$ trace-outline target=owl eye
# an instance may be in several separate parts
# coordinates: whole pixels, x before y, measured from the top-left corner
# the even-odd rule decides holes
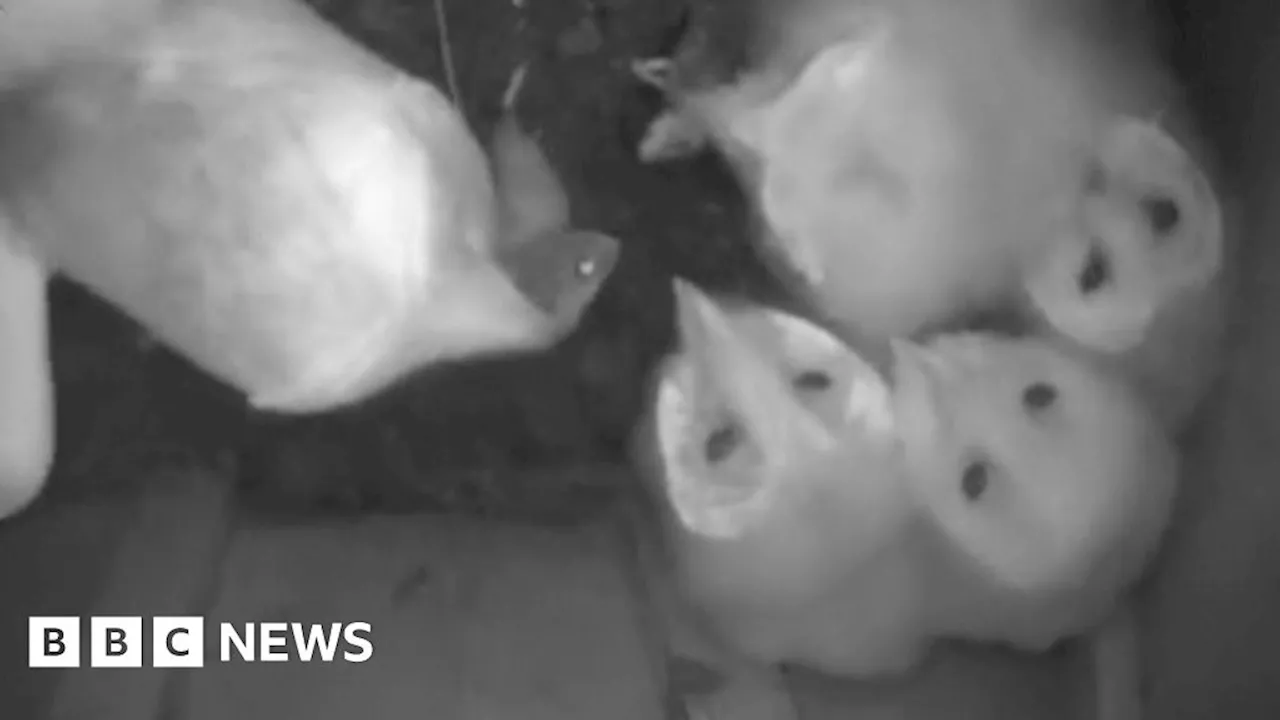
[[[1167,235],[1175,230],[1181,219],[1180,209],[1177,203],[1170,197],[1161,195],[1145,196],[1141,201],[1141,206],[1149,221],[1153,230],[1159,235]]]
[[[965,498],[971,502],[979,500],[985,493],[989,485],[990,467],[989,463],[981,460],[974,460],[967,465],[961,477],[960,487]]]
[[[1036,382],[1026,387],[1022,394],[1022,403],[1025,408],[1033,412],[1045,409],[1052,405],[1058,397],[1058,390],[1052,385],[1045,382]]]
[[[735,422],[726,422],[711,432],[707,437],[704,443],[704,457],[709,464],[717,464],[724,460],[741,444],[743,437],[741,427]]]
[[[1098,244],[1094,243],[1091,247],[1077,279],[1078,286],[1082,294],[1089,295],[1101,289],[1111,281],[1111,271],[1109,259],[1106,254]]]
[[[801,373],[794,378],[793,385],[796,389],[804,391],[821,391],[830,388],[833,383],[832,377],[828,374],[821,371],[812,370]]]

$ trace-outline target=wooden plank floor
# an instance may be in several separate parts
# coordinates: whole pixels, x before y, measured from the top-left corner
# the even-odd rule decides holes
[[[950,650],[915,681],[886,685],[843,682],[801,674],[749,672],[724,686],[730,690],[699,703],[673,703],[666,687],[673,657],[708,659],[649,565],[637,574],[633,525],[611,516],[581,528],[536,528],[435,516],[397,516],[308,524],[279,524],[237,515],[225,479],[196,475],[159,478],[151,489],[135,497],[54,508],[0,527],[0,569],[7,581],[0,603],[0,644],[5,647],[0,703],[6,717],[105,720],[223,720],[229,717],[316,720],[358,717],[371,720],[426,716],[456,719],[653,720],[681,717],[733,720],[886,720],[1080,718],[1080,662],[1069,654],[1035,661],[990,651]],[[25,666],[27,614],[203,615],[207,618],[204,668],[29,670]],[[218,622],[370,622],[375,655],[367,662],[219,662]]]
[[[221,592],[208,617],[214,621],[370,622],[374,654],[366,663],[212,663],[187,673],[184,720],[223,720],[234,717],[315,720],[358,717],[375,720],[430,716],[457,720],[609,718],[619,720],[655,720],[660,717],[659,695],[642,646],[637,619],[611,536],[595,527],[566,531],[482,524],[445,517],[389,517],[320,527],[276,527],[253,524],[239,529],[225,567]]]
[[[86,498],[81,501],[33,508],[33,512],[0,525],[0,576],[5,579],[0,598],[0,646],[2,654],[0,701],[4,717],[110,720],[134,720],[158,716],[164,679],[161,671],[150,669],[28,669],[27,617],[33,615],[144,615],[197,613],[216,571],[227,524],[231,484],[221,477],[192,471],[159,472],[144,491]],[[82,631],[87,632],[88,620],[82,622]]]
[[[117,550],[118,541],[125,533],[135,508],[127,503],[96,503],[33,508],[33,512],[0,525],[0,577],[4,578],[0,598],[0,701],[5,716],[39,719],[51,716],[51,703],[63,671],[28,669],[28,617],[35,615],[88,615],[104,579],[109,575]]]
[[[233,483],[226,477],[185,472],[159,477],[136,502],[120,537],[109,573],[100,583],[89,612],[101,616],[141,616],[146,629],[154,616],[186,616],[203,614],[211,593],[218,584],[231,524]],[[84,667],[64,672],[53,700],[51,718],[72,720],[131,720],[160,717],[165,709],[167,671],[151,667],[151,642],[149,634],[143,648],[143,669],[96,669]],[[87,652],[87,643],[82,643],[82,654]]]

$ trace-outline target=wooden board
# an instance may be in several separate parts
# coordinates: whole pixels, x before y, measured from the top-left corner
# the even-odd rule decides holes
[[[445,517],[398,516],[316,526],[246,526],[234,538],[219,597],[208,615],[210,622],[370,622],[375,653],[367,662],[217,663],[218,639],[206,637],[206,667],[181,671],[185,684],[183,720],[224,720],[235,717],[286,720],[448,718],[452,720],[600,720],[656,720],[661,717],[657,687],[646,658],[631,590],[620,570],[616,537],[598,528],[567,531],[506,526]]]
[[[1071,718],[1087,695],[1079,689],[1079,658],[1068,655],[1038,660],[981,650],[950,650],[914,682],[878,685],[792,674],[784,680],[768,669],[755,673],[731,666],[724,693],[672,707],[666,685],[679,658],[715,662],[718,651],[684,621],[677,598],[661,583],[652,548],[636,547],[634,533],[615,516],[580,530],[553,530],[421,515],[292,526],[243,519],[226,545],[231,508],[226,484],[212,477],[182,475],[154,483],[141,498],[67,506],[0,530],[0,571],[16,581],[0,626],[13,676],[29,678],[0,699],[22,717],[91,718],[95,720],[220,720],[231,717],[313,720],[405,717],[657,720],[664,717],[831,719]],[[25,665],[25,614],[98,614],[207,616],[206,667],[196,670],[179,669],[31,671]],[[216,627],[221,622],[370,622],[375,651],[368,663],[220,663]]]
[[[28,617],[35,615],[89,615],[96,595],[116,556],[116,542],[128,526],[134,509],[127,503],[34,507],[31,512],[0,523],[0,577],[4,577],[0,596],[0,676],[7,680],[0,684],[0,707],[5,708],[5,717],[46,718],[59,681],[71,671],[28,668]]]
[[[1280,248],[1280,134],[1280,94],[1274,81],[1280,74],[1280,57],[1274,51],[1280,7],[1262,2],[1212,3],[1197,1],[1189,4],[1195,15],[1218,21],[1202,28],[1205,71],[1218,91],[1216,111],[1231,119],[1229,146],[1237,155],[1237,179],[1244,211],[1241,285],[1234,309],[1235,344],[1218,397],[1211,404],[1209,421],[1199,434],[1186,474],[1179,516],[1146,603],[1146,651],[1151,717],[1166,720],[1280,717],[1280,440]]]
[[[85,667],[64,673],[50,716],[57,719],[128,720],[159,718],[164,708],[166,684],[172,671],[151,667],[150,625],[153,617],[202,615],[218,579],[232,521],[234,484],[227,478],[186,470],[157,476],[134,506],[116,549],[115,558],[89,610],[95,616],[141,616],[145,634],[142,669],[93,669]]]
[[[5,580],[0,598],[0,672],[12,682],[0,683],[0,703],[6,717],[111,720],[138,720],[156,717],[161,707],[165,671],[150,669],[107,670],[87,668],[87,642],[82,649],[82,668],[36,669],[27,668],[27,618],[32,615],[116,615],[197,614],[217,570],[230,510],[231,483],[219,476],[186,470],[160,473],[131,492],[36,507],[0,527],[0,576]],[[88,620],[83,620],[81,632],[87,632]]]
[[[1031,720],[1090,720],[1088,702],[1091,698],[1089,665],[1076,646],[1059,655],[1036,658],[980,648],[953,646],[941,648],[936,657],[915,678],[895,683],[868,683],[837,680],[804,673],[793,673],[789,680],[803,720]]]

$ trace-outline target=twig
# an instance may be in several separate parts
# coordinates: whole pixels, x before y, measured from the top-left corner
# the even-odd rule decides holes
[[[502,99],[502,108],[506,111],[510,111],[514,109],[519,94],[523,87],[528,67],[527,63],[523,63],[517,67],[510,78]]]
[[[447,19],[443,0],[434,0],[434,9],[438,35],[440,39],[442,60],[447,87],[455,105],[462,106],[462,100],[457,81],[453,63],[452,50],[449,36]]]

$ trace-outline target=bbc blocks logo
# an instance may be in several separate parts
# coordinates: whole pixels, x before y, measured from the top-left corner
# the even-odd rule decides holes
[[[206,653],[206,619],[198,616],[156,616],[144,628],[144,618],[132,616],[89,617],[87,624],[79,616],[35,616],[29,618],[29,668],[81,668],[87,649],[89,667],[139,668],[144,666],[144,649],[150,644],[150,666],[160,668],[200,668],[214,655]],[[373,654],[370,623],[364,622],[315,624],[293,622],[235,623],[216,623],[219,662],[367,662]]]

